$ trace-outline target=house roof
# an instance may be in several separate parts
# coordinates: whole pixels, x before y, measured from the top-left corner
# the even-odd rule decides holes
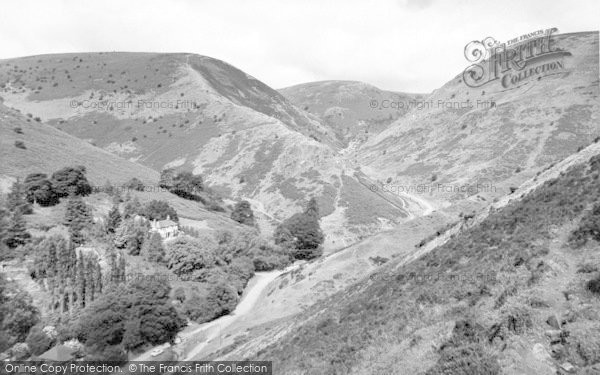
[[[40,355],[38,358],[43,360],[58,361],[68,361],[73,359],[73,355],[77,351],[73,349],[64,345],[57,345]]]
[[[177,226],[177,222],[176,224],[174,221],[167,219],[165,220],[161,220],[156,222],[155,227],[158,228],[165,228],[173,226]]]

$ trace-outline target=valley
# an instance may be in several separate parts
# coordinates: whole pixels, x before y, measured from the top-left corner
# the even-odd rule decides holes
[[[599,371],[598,299],[594,284],[599,264],[597,228],[600,90],[597,32],[556,34],[556,47],[564,52],[564,71],[505,88],[497,81],[476,89],[465,84],[461,73],[433,92],[420,94],[389,91],[358,81],[323,81],[306,83],[277,90],[222,60],[186,53],[99,52],[44,55],[0,60],[0,191],[2,195],[2,296],[7,302],[24,293],[22,309],[31,313],[21,332],[0,329],[4,358],[35,358],[51,347],[76,341],[82,358],[116,358],[124,360],[167,360],[272,360],[277,373],[367,374],[389,372],[433,375],[455,373],[568,373],[565,363],[589,374]],[[20,343],[29,345],[27,355],[19,354]],[[558,324],[546,322],[547,317],[557,315]],[[48,325],[57,332],[45,335]]]

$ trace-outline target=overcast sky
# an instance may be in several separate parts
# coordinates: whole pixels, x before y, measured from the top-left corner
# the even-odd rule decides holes
[[[155,1],[58,0],[48,1],[8,0],[0,4],[0,58],[50,53],[112,51],[189,52],[221,59],[239,68],[274,88],[280,88],[304,82],[323,80],[359,80],[386,89],[408,92],[428,92],[442,85],[468,66],[462,52],[469,41],[492,36],[501,41],[540,29],[556,27],[562,32],[599,30],[600,0],[493,0],[335,0],[187,0]]]

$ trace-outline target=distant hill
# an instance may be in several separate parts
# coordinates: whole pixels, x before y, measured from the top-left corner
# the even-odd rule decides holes
[[[346,145],[350,142],[354,141],[359,143],[386,129],[389,125],[406,114],[418,100],[422,99],[424,95],[418,94],[408,94],[381,90],[369,84],[353,81],[320,81],[296,85],[278,90],[283,95],[298,107],[316,116],[327,126],[332,129],[336,137]]]

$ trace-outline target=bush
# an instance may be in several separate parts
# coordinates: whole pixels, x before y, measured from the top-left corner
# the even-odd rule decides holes
[[[467,375],[492,375],[501,374],[501,370],[496,358],[489,355],[484,351],[481,345],[477,344],[473,344],[465,346],[448,348],[442,352],[440,358],[435,366],[426,372],[426,375],[452,375],[456,374]]]
[[[22,128],[20,127],[16,127],[13,129],[15,133],[19,134],[23,134]]]
[[[16,140],[14,144],[15,144],[15,147],[22,149],[26,149],[26,147],[23,141]]]
[[[600,241],[600,205],[596,205],[583,216],[577,229],[572,232],[569,238],[569,242],[575,247],[584,246],[590,238],[596,241]]]

